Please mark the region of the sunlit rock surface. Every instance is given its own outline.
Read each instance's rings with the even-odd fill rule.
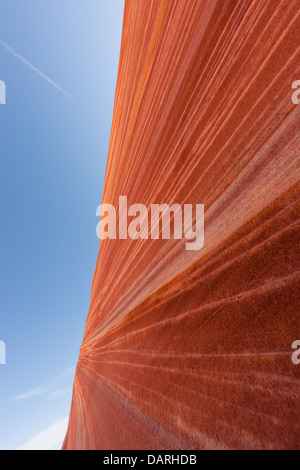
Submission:
[[[118,195],[128,195],[128,204],[177,203],[205,203],[205,244],[200,251],[185,251],[185,240],[106,240],[102,242],[93,281],[90,307],[76,372],[68,431],[63,449],[147,449],[300,448],[300,408],[299,399],[300,367],[292,363],[292,342],[300,337],[299,282],[299,205],[300,105],[293,105],[291,84],[300,77],[300,0],[232,0],[126,0],[120,59],[103,201],[118,206]]]

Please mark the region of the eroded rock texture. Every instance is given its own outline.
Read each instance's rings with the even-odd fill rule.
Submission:
[[[106,240],[102,242],[92,286],[91,303],[76,372],[70,419],[63,449],[139,449],[300,448],[299,366],[293,364],[291,345],[300,335],[299,286],[299,204],[300,106],[292,103],[292,82],[300,78],[300,0],[294,0],[198,0],[126,0],[120,59],[103,201],[118,206],[118,195],[128,195],[128,203],[205,204],[205,244],[200,251],[185,251],[185,240]]]

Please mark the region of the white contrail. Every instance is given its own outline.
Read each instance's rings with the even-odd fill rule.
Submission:
[[[74,101],[72,97],[61,87],[35,66],[22,56],[19,54],[10,46],[3,40],[0,37],[0,43],[4,48],[18,59],[25,64],[34,71],[57,89],[64,94],[70,99]]]

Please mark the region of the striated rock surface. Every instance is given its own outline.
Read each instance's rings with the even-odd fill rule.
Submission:
[[[207,0],[126,0],[120,59],[103,201],[118,206],[118,195],[128,195],[128,204],[178,203],[205,204],[205,244],[200,251],[185,251],[185,240],[102,240],[92,287],[91,302],[75,377],[69,425],[63,449],[224,449],[300,448],[300,367],[292,363],[292,342],[300,338],[299,265],[299,213],[300,105],[293,105],[291,84],[300,77],[300,0]]]

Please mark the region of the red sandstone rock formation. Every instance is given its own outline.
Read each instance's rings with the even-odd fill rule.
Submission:
[[[292,82],[300,77],[300,0],[206,0],[126,0],[120,59],[103,201],[118,206],[118,195],[128,195],[128,204],[177,203],[205,203],[205,245],[200,251],[185,251],[185,240],[106,240],[102,242],[92,286],[91,303],[76,372],[68,431],[63,449],[224,449],[300,448],[299,366],[293,365],[291,345],[300,335],[299,284],[299,204],[300,106],[292,103]]]

